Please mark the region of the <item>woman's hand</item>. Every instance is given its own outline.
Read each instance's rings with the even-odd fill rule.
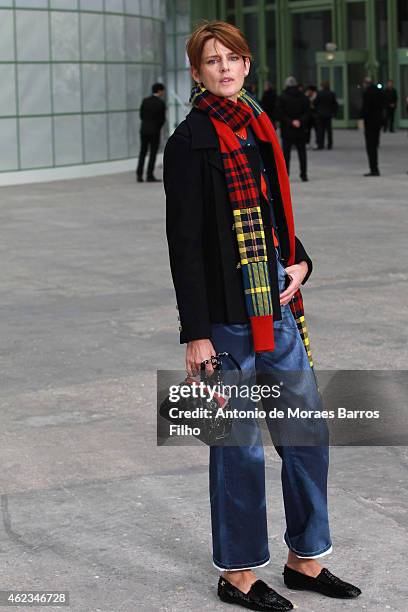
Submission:
[[[208,339],[199,339],[188,342],[186,352],[186,370],[189,375],[194,376],[200,373],[200,363],[216,355],[216,352],[211,341]],[[206,364],[206,371],[210,376],[214,371],[210,361],[210,363]]]
[[[285,305],[289,303],[299,288],[308,271],[308,267],[307,262],[303,261],[301,262],[285,268],[286,273],[291,277],[291,281],[289,285],[280,295],[280,305]]]

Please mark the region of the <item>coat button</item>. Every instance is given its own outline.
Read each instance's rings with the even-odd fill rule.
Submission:
[[[182,327],[181,324],[179,327],[179,331],[182,331]]]
[[[236,270],[237,269],[241,268],[241,264],[239,261],[236,266]]]

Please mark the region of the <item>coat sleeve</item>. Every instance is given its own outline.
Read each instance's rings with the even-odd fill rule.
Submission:
[[[164,102],[162,102],[162,106],[161,110],[160,119],[159,124],[160,122],[160,127],[161,129],[164,124],[166,119],[166,106]]]
[[[302,261],[306,261],[308,268],[307,274],[306,275],[302,282],[303,286],[309,278],[312,272],[313,266],[312,261],[308,255],[302,243],[299,238],[295,235],[295,259],[294,263],[296,264]]]
[[[362,102],[359,117],[361,119],[367,119],[368,115],[368,113],[367,92],[363,90],[362,98]]]
[[[305,97],[304,95],[303,101],[302,114],[300,118],[300,123],[301,121],[302,126],[306,125],[309,119],[310,115],[310,104],[309,100],[306,95]]]
[[[210,338],[211,334],[205,277],[203,251],[203,205],[201,169],[201,157],[198,151],[191,151],[190,139],[182,135],[172,134],[165,147],[163,161],[163,175],[166,198],[166,232],[168,244],[171,271],[176,294],[180,321],[180,344],[199,339]]]
[[[292,122],[291,118],[287,114],[285,106],[283,97],[279,96],[277,100],[276,111],[277,119],[282,123],[288,126],[290,126]]]
[[[142,122],[144,119],[145,104],[145,100],[143,100],[139,110],[139,117]]]

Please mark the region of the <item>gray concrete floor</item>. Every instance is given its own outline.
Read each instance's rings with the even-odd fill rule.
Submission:
[[[157,368],[183,368],[184,350],[178,343],[175,299],[170,279],[164,230],[164,199],[162,184],[135,184],[132,173],[0,189],[1,309],[0,476],[2,519],[0,541],[0,577],[2,588],[61,589],[70,591],[71,608],[74,612],[156,610],[175,611],[228,609],[217,601],[215,589],[218,573],[212,566],[208,490],[208,447],[156,447],[155,380]],[[407,229],[408,142],[406,133],[384,134],[380,154],[381,178],[362,178],[367,166],[361,132],[336,132],[334,151],[309,152],[309,184],[299,182],[297,159],[292,160],[292,188],[297,230],[314,261],[314,272],[303,293],[317,371],[324,368],[407,369]],[[332,572],[361,586],[364,594],[354,602],[330,600],[316,594],[287,591],[280,576],[287,551],[282,541],[284,522],[280,483],[280,460],[272,446],[266,449],[271,564],[257,573],[306,612],[321,610],[407,610],[408,593],[406,580],[408,451],[405,447],[331,448],[329,501],[334,552],[323,560]]]

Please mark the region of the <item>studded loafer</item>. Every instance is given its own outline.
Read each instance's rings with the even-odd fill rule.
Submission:
[[[314,577],[308,576],[289,567],[285,563],[283,574],[285,584],[289,589],[300,590],[309,590],[317,592],[330,597],[339,598],[354,598],[360,595],[361,591],[358,587],[344,581],[331,573],[325,566],[321,571],[318,576]]]
[[[218,583],[218,595],[223,602],[242,606],[252,610],[265,611],[285,611],[293,609],[293,604],[288,600],[281,596],[263,581],[259,579],[252,584],[248,593],[244,593],[221,576]]]

